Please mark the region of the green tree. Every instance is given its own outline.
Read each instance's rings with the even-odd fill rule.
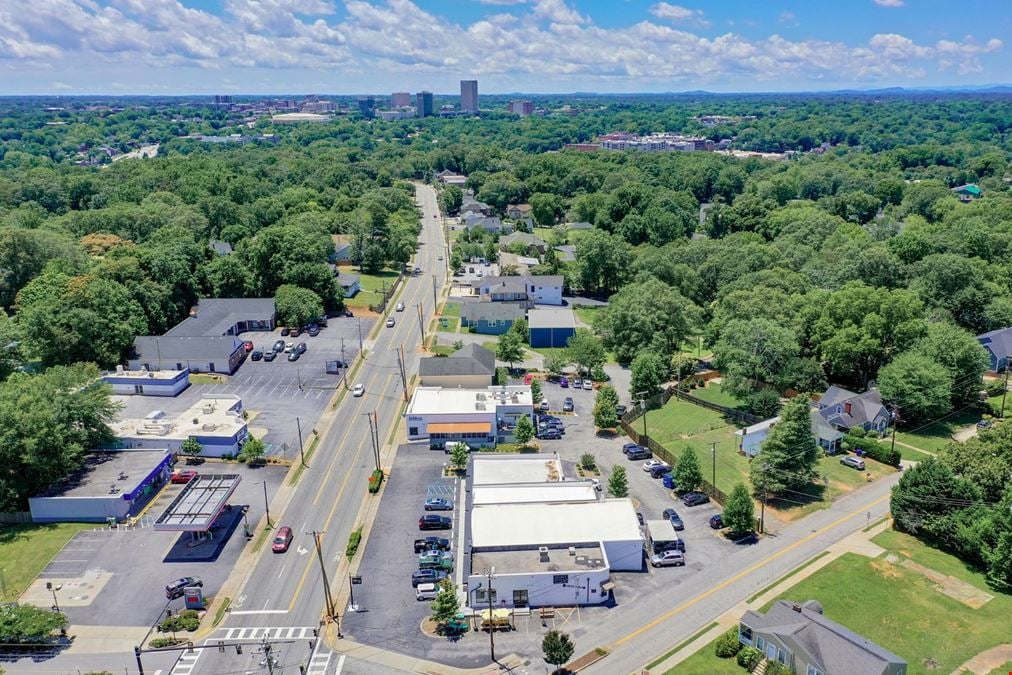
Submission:
[[[619,402],[618,394],[612,386],[608,385],[604,385],[598,389],[596,396],[593,412],[595,426],[601,429],[613,429],[617,427],[618,423],[617,406]]]
[[[564,352],[561,354],[555,354],[545,357],[544,362],[545,370],[550,373],[562,373],[570,363],[570,362]]]
[[[440,582],[438,591],[430,606],[431,608],[431,619],[441,627],[442,627],[456,616],[460,609],[459,599],[453,582],[447,578]]]
[[[531,383],[532,400],[536,406],[542,399],[543,395],[541,381],[535,378],[532,378]]]
[[[444,214],[449,215],[456,215],[462,205],[463,193],[459,187],[452,185],[444,187],[440,192],[438,200],[440,207]]]
[[[9,644],[32,643],[44,642],[51,636],[53,632],[66,626],[67,622],[66,616],[59,612],[47,610],[24,604],[11,603],[0,606],[0,642]]]
[[[880,370],[878,382],[881,393],[884,400],[898,407],[901,419],[909,425],[929,420],[945,414],[950,408],[953,379],[945,367],[928,357],[916,352],[905,352]]]
[[[525,415],[518,418],[514,434],[518,443],[522,445],[525,445],[531,441],[535,434],[535,430],[532,422],[529,416]]]
[[[750,320],[733,320],[725,326],[714,349],[715,365],[722,373],[722,386],[728,393],[743,399],[769,386],[781,391],[791,384],[789,375],[799,355],[799,346],[793,331],[769,319],[759,318]]]
[[[523,344],[519,336],[516,333],[508,332],[500,336],[496,351],[496,358],[500,361],[509,363],[511,368],[515,363],[523,361],[524,355]]]
[[[464,443],[458,442],[451,445],[450,455],[451,463],[459,469],[463,468],[467,463],[469,458],[469,453],[468,446]]]
[[[613,351],[618,362],[625,365],[630,363],[639,351],[647,349],[666,355],[675,352],[690,333],[699,320],[699,309],[677,290],[653,277],[644,282],[632,283],[623,288],[610,299],[608,307],[600,311],[600,316],[595,322],[595,328],[602,335],[604,346]]]
[[[509,332],[515,333],[520,339],[521,343],[527,344],[529,340],[529,326],[527,320],[521,316],[520,318],[516,319],[510,327]]]
[[[982,376],[989,366],[987,353],[977,340],[973,333],[947,322],[936,322],[928,325],[927,335],[915,344],[913,349],[944,367],[953,383],[950,399],[953,406],[964,406],[977,400],[981,387]]]
[[[324,306],[319,296],[311,290],[288,284],[279,286],[274,297],[278,322],[282,325],[302,327],[324,315]]]
[[[580,368],[580,374],[589,374],[595,367],[600,366],[606,361],[606,353],[602,341],[591,332],[584,330],[578,330],[567,340],[566,354],[569,360]]]
[[[553,194],[540,192],[530,195],[529,202],[531,209],[531,214],[535,222],[542,227],[553,227],[564,214],[565,210],[562,200],[557,196]]]
[[[609,293],[617,290],[628,276],[632,261],[632,257],[628,244],[621,238],[600,230],[595,229],[587,232],[576,242],[576,256],[578,263],[578,274],[579,282],[583,289],[589,292]]]
[[[754,502],[745,485],[738,483],[732,490],[725,504],[722,516],[724,525],[735,535],[744,535],[752,532],[755,527],[755,513]]]
[[[555,667],[557,673],[562,667],[572,656],[575,650],[575,646],[568,634],[554,630],[550,630],[545,635],[542,642],[542,648],[545,661]]]
[[[179,452],[187,457],[191,461],[196,459],[203,452],[203,446],[195,437],[188,437],[180,444]]]
[[[264,458],[266,454],[266,446],[263,440],[251,435],[247,439],[243,444],[240,453],[241,459],[251,465],[261,462]]]
[[[783,407],[780,422],[771,429],[750,467],[750,477],[756,496],[781,494],[787,490],[807,484],[816,475],[815,468],[821,453],[811,429],[810,406],[806,396],[797,396]]]
[[[596,467],[596,460],[595,456],[591,453],[582,453],[580,460],[580,467],[587,471],[593,471]]]
[[[621,466],[615,466],[608,480],[608,491],[613,497],[622,498],[628,496],[628,480],[625,468]]]
[[[637,399],[644,399],[649,398],[659,393],[662,384],[667,380],[668,372],[668,363],[666,359],[653,351],[642,351],[634,358],[630,367],[631,374],[630,389],[631,394]]]
[[[949,518],[954,510],[979,501],[981,497],[979,489],[970,481],[960,478],[943,462],[935,457],[920,462],[913,468],[904,472],[897,486],[893,489],[890,501],[890,511],[893,516],[896,528],[901,531],[916,535],[925,534],[952,542],[952,532],[946,532],[950,523]]]
[[[688,492],[696,490],[703,483],[703,478],[699,463],[698,457],[694,449],[687,445],[680,455],[673,469],[673,476],[679,491]]]

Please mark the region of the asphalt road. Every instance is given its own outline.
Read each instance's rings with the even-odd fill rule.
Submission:
[[[287,554],[272,554],[267,546],[241,591],[237,594],[228,617],[213,638],[241,634],[231,629],[254,628],[242,635],[264,635],[264,629],[309,628],[317,626],[324,608],[323,582],[310,531],[322,531],[323,557],[332,588],[337,588],[347,580],[334,578],[351,532],[358,524],[356,518],[366,493],[367,480],[374,464],[366,412],[378,411],[381,444],[385,444],[400,419],[403,394],[396,349],[403,346],[408,378],[417,371],[421,339],[416,305],[420,305],[426,325],[432,319],[434,308],[433,284],[440,290],[445,282],[446,264],[436,258],[446,254],[434,189],[419,185],[416,196],[421,206],[423,228],[415,264],[422,269],[422,274],[408,277],[396,301],[404,302],[406,311],[389,313],[398,320],[393,328],[380,327],[374,339],[365,344],[367,357],[351,382],[365,384],[365,396],[357,398],[346,396],[339,405],[335,420],[326,431],[280,522],[292,527],[296,535]],[[196,673],[232,672],[248,666],[249,650],[241,656],[214,651],[201,657],[191,672]],[[274,630],[270,636],[305,635]],[[308,658],[309,648],[299,647]]]

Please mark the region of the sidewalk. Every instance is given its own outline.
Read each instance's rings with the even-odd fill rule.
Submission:
[[[687,644],[649,671],[644,668],[643,673],[663,673],[673,668],[700,650],[730,628],[738,624],[740,618],[745,611],[759,609],[771,601],[778,598],[799,582],[825,567],[845,553],[852,553],[874,558],[885,552],[882,548],[871,542],[872,538],[891,526],[891,518],[877,525],[868,531],[857,531],[827,548],[828,554],[816,559],[794,575],[777,583],[749,601],[742,601],[716,618],[717,625]]]

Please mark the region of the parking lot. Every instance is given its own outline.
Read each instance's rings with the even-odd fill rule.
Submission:
[[[25,601],[48,607],[52,602],[52,594],[44,588],[47,581],[62,586],[57,593],[57,603],[68,616],[71,625],[148,626],[157,620],[167,605],[163,587],[170,581],[185,576],[201,577],[205,597],[213,596],[229,574],[247,543],[241,523],[232,533],[218,532],[228,538],[214,560],[206,562],[165,562],[174,546],[177,551],[189,541],[189,533],[155,532],[151,525],[185,486],[169,484],[157,497],[135,527],[122,526],[112,530],[101,526],[78,533],[52,560],[25,594]],[[252,469],[243,465],[208,462],[195,467],[200,473],[237,473],[243,478],[229,502],[233,507],[248,505],[247,517],[251,528],[264,514],[263,481],[267,481],[267,493],[272,496],[281,484],[286,472],[286,467],[270,466]],[[168,604],[174,610],[183,609],[182,597]]]
[[[255,349],[268,350],[278,339],[296,343],[305,342],[308,350],[295,362],[288,362],[285,354],[279,354],[274,361],[254,361],[248,356],[231,377],[226,376],[222,383],[195,383],[175,398],[159,398],[136,396],[117,397],[126,405],[120,417],[143,417],[156,408],[171,416],[189,408],[203,396],[236,395],[242,399],[245,410],[250,414],[250,429],[268,445],[268,454],[293,458],[299,453],[298,423],[302,423],[302,439],[306,440],[336,389],[343,386],[344,368],[337,374],[326,373],[326,362],[336,360],[352,362],[359,351],[359,328],[364,340],[373,326],[375,318],[335,317],[314,338],[305,333],[295,338],[280,336],[280,330],[242,333],[242,338],[253,342]]]

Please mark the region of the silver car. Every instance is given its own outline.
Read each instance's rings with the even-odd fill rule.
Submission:
[[[665,550],[650,557],[650,562],[653,567],[672,566],[685,566],[685,557],[683,551],[673,550]]]
[[[583,384],[583,389],[588,391],[592,391],[593,389],[593,382],[589,379],[584,379]]]

